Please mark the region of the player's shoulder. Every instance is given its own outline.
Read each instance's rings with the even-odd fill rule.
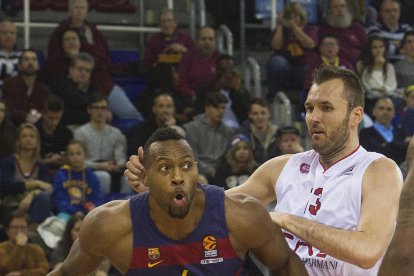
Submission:
[[[403,176],[401,171],[396,163],[391,159],[383,156],[376,159],[371,162],[364,173],[363,180],[363,185],[368,188],[372,186],[378,186],[382,184],[389,188],[395,188],[399,190],[401,189],[403,181]],[[393,185],[389,185],[390,182]]]
[[[391,159],[384,156],[381,156],[372,161],[368,166],[366,170],[366,173],[371,174],[376,174],[380,172],[383,173],[386,171],[389,172],[400,172],[400,171],[397,164]]]
[[[115,200],[117,201],[112,201],[98,207],[89,212],[82,224],[80,235],[80,242],[94,245],[93,244],[97,242],[103,242],[107,243],[116,242],[116,238],[120,236],[124,233],[130,231],[131,227],[131,223],[129,205],[129,200]]]
[[[264,206],[256,199],[253,197],[243,193],[236,193],[232,194],[225,194],[225,204],[226,220],[231,223],[238,224],[236,225],[248,223],[254,225],[254,221],[260,221],[264,216],[268,216],[268,213]]]

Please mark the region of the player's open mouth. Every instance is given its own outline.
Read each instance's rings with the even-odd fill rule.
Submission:
[[[174,202],[175,204],[180,206],[185,205],[186,201],[185,193],[182,191],[178,192],[177,192],[174,198]]]

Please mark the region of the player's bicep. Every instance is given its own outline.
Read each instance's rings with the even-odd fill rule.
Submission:
[[[366,235],[366,245],[371,252],[375,252],[378,256],[382,256],[392,236],[394,230],[398,209],[400,195],[402,184],[402,177],[396,164],[390,160],[384,158],[375,161],[367,170],[363,177],[362,200],[360,220],[358,224],[358,230]]]
[[[226,191],[227,194],[243,193],[251,196],[257,199],[263,204],[267,204],[276,198],[275,192],[275,188],[276,182],[283,168],[288,160],[290,156],[287,155],[274,158],[266,162],[259,167],[249,178],[246,182],[241,185]]]
[[[91,253],[84,249],[80,245],[79,240],[76,240],[72,246],[69,254],[62,265],[61,270],[63,275],[88,275],[94,271],[100,265],[104,258],[103,256],[98,256]]]
[[[267,238],[265,242],[259,247],[252,250],[252,252],[262,263],[268,267],[273,271],[281,270],[287,264],[288,260],[293,252],[289,247],[287,243],[281,230],[277,224],[269,221],[272,225],[270,227],[272,230],[266,233]]]

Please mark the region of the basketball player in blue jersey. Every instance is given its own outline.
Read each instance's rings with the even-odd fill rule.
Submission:
[[[378,276],[401,275],[412,275],[414,270],[414,214],[413,216],[414,208],[414,139],[411,139],[407,154],[407,168],[408,172],[403,189],[401,194],[398,217],[396,228],[393,238],[388,248],[379,272]]]
[[[368,152],[359,144],[358,129],[364,113],[364,89],[358,77],[351,71],[330,67],[324,67],[316,73],[305,104],[306,112],[306,122],[313,149],[305,152],[273,158],[259,167],[244,184],[226,191],[226,194],[243,193],[254,197],[265,204],[277,199],[275,210],[271,215],[274,221],[281,227],[288,245],[302,260],[309,274],[313,276],[326,275],[338,276],[347,275],[377,275],[381,262],[394,231],[402,183],[402,175],[395,162],[378,153]],[[140,148],[137,155],[131,157],[127,164],[126,176],[131,186],[137,185],[145,172],[140,163],[143,152]]]
[[[223,189],[215,186],[197,184],[198,171],[193,152],[188,143],[173,128],[163,128],[157,130],[149,139],[144,148],[145,156],[143,163],[146,169],[144,184],[149,187],[149,192],[138,195],[124,201],[114,201],[93,210],[86,216],[80,231],[79,239],[75,242],[61,268],[50,273],[50,275],[88,275],[96,269],[105,257],[122,273],[128,275],[247,275],[249,271],[245,266],[246,255],[250,250],[261,261],[279,275],[307,275],[305,268],[297,255],[290,250],[279,228],[271,219],[265,208],[255,199],[241,194],[225,195]]]

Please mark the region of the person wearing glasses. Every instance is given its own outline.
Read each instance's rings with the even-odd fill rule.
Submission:
[[[88,106],[87,111],[90,116],[89,122],[76,129],[74,133],[74,138],[82,143],[86,148],[86,166],[94,170],[101,184],[102,193],[107,193],[119,190],[120,183],[124,183],[123,187],[128,187],[128,191],[130,190],[123,178],[122,174],[126,160],[126,149],[127,145],[126,138],[119,129],[108,124],[106,120],[109,112],[109,107],[108,100],[103,96],[99,94],[95,94],[91,102]]]
[[[45,275],[48,271],[49,265],[44,252],[40,246],[28,243],[29,224],[29,216],[23,211],[17,210],[10,213],[5,225],[8,238],[8,240],[0,243],[0,275],[14,276],[21,275]]]

